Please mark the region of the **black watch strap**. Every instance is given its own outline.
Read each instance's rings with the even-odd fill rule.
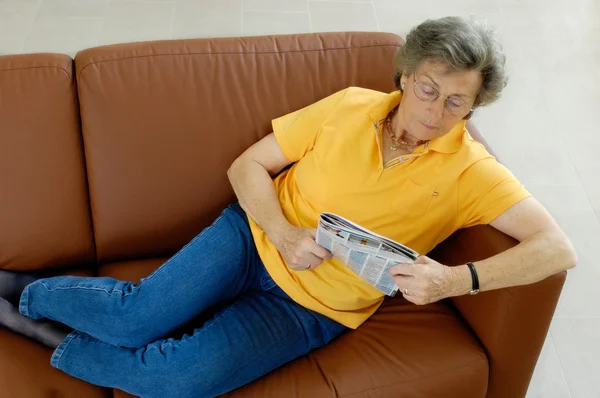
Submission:
[[[472,262],[468,262],[467,265],[468,266],[471,273],[472,279],[472,289],[469,293],[473,295],[479,293],[479,281],[477,273],[474,265]]]

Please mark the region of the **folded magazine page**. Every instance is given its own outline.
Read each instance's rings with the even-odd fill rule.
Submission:
[[[400,263],[414,263],[419,254],[413,250],[399,243],[368,230],[336,214],[323,212],[320,216],[316,238],[316,242],[328,250],[333,256],[341,261],[362,279],[389,296],[394,296],[398,289],[389,273],[389,269],[394,265]]]

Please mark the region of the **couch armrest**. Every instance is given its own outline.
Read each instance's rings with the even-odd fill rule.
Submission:
[[[466,121],[466,128],[472,138],[481,143],[485,147],[489,154],[493,156],[499,161],[498,157],[497,156],[486,141],[485,140],[477,128],[471,120]]]
[[[486,398],[525,397],[527,389],[551,322],[566,276],[565,271],[534,284],[483,292],[478,295],[454,297],[450,301],[476,335],[487,353],[490,367],[489,383]],[[482,225],[458,231],[434,249],[429,256],[446,265],[459,265],[471,261],[477,261],[490,257],[516,245],[517,241],[490,226]]]

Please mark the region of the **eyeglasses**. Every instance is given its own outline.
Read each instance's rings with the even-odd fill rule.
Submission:
[[[440,97],[440,93],[436,88],[424,83],[417,83],[416,78],[416,74],[413,74],[414,84],[414,93],[420,100],[428,102],[435,102]],[[469,105],[459,98],[450,96],[451,97],[446,97],[445,108],[451,115],[463,117],[473,110]]]

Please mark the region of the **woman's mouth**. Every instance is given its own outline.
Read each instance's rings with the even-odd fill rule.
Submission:
[[[433,130],[431,129],[436,129],[437,127],[426,124],[421,122],[422,125],[428,129]]]

